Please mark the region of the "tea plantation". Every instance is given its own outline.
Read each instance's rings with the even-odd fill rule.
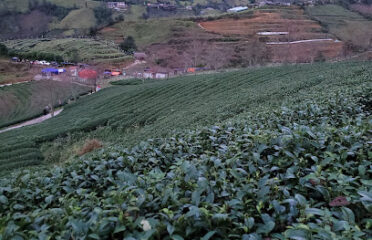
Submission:
[[[340,63],[245,70],[221,74],[185,77],[139,85],[128,85],[125,81],[70,106],[60,115],[37,126],[29,127],[0,135],[3,153],[12,154],[11,143],[15,146],[37,149],[41,143],[70,132],[69,139],[80,136],[96,137],[105,142],[105,148],[59,166],[17,171],[0,181],[0,239],[240,239],[368,239],[372,237],[372,106],[371,63]],[[10,163],[2,159],[4,166]],[[8,145],[2,144],[7,137]]]
[[[43,114],[44,108],[52,102],[56,107],[65,104],[69,99],[89,92],[91,88],[75,84],[55,81],[51,82],[46,81],[34,81],[0,88],[0,128],[4,127],[37,117]]]
[[[126,81],[119,82],[114,86],[103,90],[96,94],[81,99],[74,104],[67,105],[62,113],[56,117],[40,124],[23,128],[0,134],[0,171],[38,164],[65,161],[65,152],[73,148],[75,144],[86,138],[98,138],[107,145],[120,143],[125,146],[133,146],[148,138],[172,136],[175,131],[212,125],[248,111],[253,113],[268,110],[275,109],[285,103],[295,103],[312,98],[322,93],[328,95],[328,91],[335,91],[341,89],[352,89],[353,86],[371,82],[372,68],[372,63],[341,63],[331,64],[304,65],[246,70],[206,75],[181,77],[167,80],[146,82],[142,85],[127,85]]]

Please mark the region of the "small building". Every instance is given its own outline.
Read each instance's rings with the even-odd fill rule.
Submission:
[[[235,13],[247,10],[249,8],[247,7],[240,6],[238,7],[231,8],[226,11],[229,13]]]
[[[159,72],[155,73],[155,78],[158,79],[165,79],[169,77],[169,73],[167,72]]]
[[[146,59],[147,57],[147,55],[143,52],[135,52],[134,54],[134,58],[137,60],[141,60],[142,61]]]
[[[154,73],[152,72],[147,72],[145,71],[142,76],[144,76],[142,77],[146,79],[150,79],[154,78]]]
[[[291,0],[271,0],[270,4],[268,1],[268,5],[277,5],[286,6],[290,6],[292,2]]]
[[[107,8],[118,10],[123,10],[127,9],[127,4],[124,2],[107,2]]]
[[[158,69],[159,70],[151,69],[145,69],[143,73],[143,78],[148,79],[164,79],[169,78],[169,72],[163,69],[164,70]]]

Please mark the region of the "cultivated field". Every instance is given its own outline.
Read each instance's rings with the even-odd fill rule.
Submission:
[[[10,62],[10,59],[0,59],[0,85],[19,82],[28,81],[32,80],[35,74],[40,72],[41,68],[37,66],[33,66],[33,68],[27,64],[22,64],[14,63]]]
[[[372,100],[371,63],[342,63],[271,68],[168,80],[133,86],[125,85],[107,89],[71,107],[66,114],[34,127],[12,133],[13,137],[0,134],[1,144],[6,136],[14,145],[14,135],[39,134],[38,142],[52,132],[51,125],[62,130],[62,123],[71,130],[71,118],[76,121],[75,127],[106,125],[106,139],[116,140],[116,144],[106,142],[105,148],[63,165],[49,168],[24,170],[0,181],[0,238],[13,239],[45,237],[71,239],[269,239],[367,239],[372,235],[370,217],[372,212],[371,157]],[[128,135],[137,135],[136,141],[141,140],[139,130],[146,138],[168,133],[168,138],[147,140],[131,148],[124,148]],[[29,154],[34,151],[37,144],[28,147]],[[186,131],[190,127],[203,126],[196,130]],[[96,129],[94,136],[103,138]],[[223,119],[229,119],[224,123],[215,123]],[[8,160],[0,160],[3,165]]]
[[[26,52],[30,52],[34,51],[52,53],[60,55],[66,59],[64,60],[73,60],[75,51],[80,61],[90,63],[117,62],[123,62],[128,60],[131,58],[120,51],[118,47],[113,43],[106,41],[99,41],[91,39],[65,38],[64,39],[34,39],[12,40],[4,42],[8,48],[12,49],[19,50]]]
[[[96,1],[92,0],[47,0],[45,1],[58,5],[56,6],[60,6],[68,8],[75,8],[73,7],[84,8],[86,5],[90,8],[96,7],[100,5],[100,3]],[[0,9],[5,9],[18,12],[27,12],[29,9],[30,4],[31,0],[2,0],[0,3]]]
[[[237,37],[244,40],[250,41],[256,39],[267,48],[267,54],[269,59],[274,62],[310,62],[315,61],[320,54],[325,59],[332,59],[343,56],[343,42],[337,41],[337,37],[324,31],[320,25],[315,21],[306,16],[302,9],[295,7],[271,7],[257,10],[250,12],[237,15],[235,18],[224,18],[212,21],[201,22],[200,26],[207,31],[224,35],[229,36]]]
[[[320,6],[310,7],[307,10],[308,14],[313,18],[321,22],[321,24],[325,26],[330,33],[336,36],[341,40],[345,42],[349,42],[358,47],[364,49],[368,49],[372,47],[372,21],[367,19],[355,12],[353,12],[342,7],[337,5],[318,5]]]
[[[51,103],[55,106],[65,105],[66,101],[73,97],[77,97],[81,94],[86,93],[90,90],[90,88],[79,85],[69,83],[54,81],[47,81],[43,80],[41,81],[37,81],[7,86],[0,88],[0,128],[39,116],[43,113],[44,108]]]
[[[318,95],[334,89],[341,89],[345,86],[361,85],[365,83],[371,83],[371,63],[340,63],[338,64],[323,64],[270,68],[265,68],[257,70],[244,70],[228,73],[183,77],[131,86],[126,85],[107,88],[91,96],[86,97],[73,104],[67,105],[62,113],[56,117],[40,124],[0,134],[0,159],[1,169],[15,169],[20,167],[43,163],[41,146],[45,159],[44,163],[62,161],[63,152],[73,149],[75,143],[81,142],[84,138],[97,137],[108,143],[120,143],[128,146],[132,146],[143,140],[153,137],[167,136],[175,131],[212,124],[232,118],[247,111],[255,112],[262,108],[277,107],[286,102],[296,102],[305,99],[311,99],[311,93]],[[63,137],[55,142],[50,142],[59,137]]]
[[[372,18],[372,5],[362,4],[351,4],[350,7],[351,10],[358,12],[362,15],[369,18]]]
[[[184,29],[184,32],[197,27],[195,23],[190,21],[157,19],[154,19],[150,21],[139,20],[135,21],[130,21],[126,20],[105,28],[100,31],[98,34],[107,40],[114,41],[118,43],[122,42],[125,37],[131,36],[135,39],[136,43],[139,47],[144,47],[150,45],[154,43],[159,43],[168,40],[172,37],[174,31],[178,29]]]

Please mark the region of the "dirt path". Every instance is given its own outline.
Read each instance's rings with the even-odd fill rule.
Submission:
[[[146,62],[147,61],[143,61],[135,60],[134,62],[126,67],[125,68],[125,69],[129,69],[137,65],[141,64],[145,64]]]
[[[303,40],[288,42],[268,42],[265,44],[270,45],[276,45],[293,44],[302,43],[313,42],[330,41],[338,42],[337,41],[339,40],[329,39],[310,39],[308,40]]]
[[[0,88],[7,86],[10,86],[20,84],[31,82],[31,80],[29,81],[25,81],[13,83],[5,84],[0,85]]]
[[[31,120],[26,121],[22,123],[11,126],[4,129],[0,130],[0,133],[6,132],[15,129],[20,128],[26,126],[37,124],[42,122],[48,119],[52,118],[52,115],[50,114],[48,114]],[[59,109],[54,112],[54,116],[56,116],[60,114],[63,110],[63,108]]]
[[[198,26],[205,31],[209,31],[201,25],[201,23],[198,23]]]

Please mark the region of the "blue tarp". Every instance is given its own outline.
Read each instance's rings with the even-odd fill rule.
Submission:
[[[45,74],[49,73],[58,74],[59,72],[59,70],[54,68],[46,68],[42,70],[42,73],[46,73]]]

